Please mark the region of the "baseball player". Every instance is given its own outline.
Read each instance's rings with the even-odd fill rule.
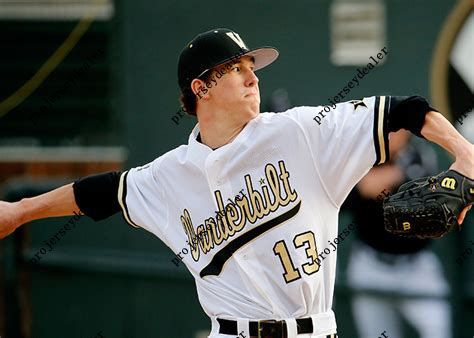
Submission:
[[[380,96],[336,104],[330,107],[296,107],[281,113],[260,113],[259,80],[255,72],[273,62],[278,56],[278,51],[272,47],[250,49],[236,32],[226,29],[216,29],[200,34],[187,44],[179,56],[178,77],[184,111],[198,118],[198,123],[190,134],[188,144],[176,148],[145,165],[122,172],[110,172],[83,178],[46,194],[14,203],[0,202],[0,236],[5,237],[21,224],[39,218],[70,215],[80,211],[97,221],[120,212],[131,226],[151,231],[176,253],[186,247],[190,252],[181,258],[195,279],[200,303],[212,322],[211,338],[259,337],[264,338],[336,338],[336,322],[332,307],[335,278],[336,255],[323,251],[338,235],[337,225],[339,208],[349,192],[371,167],[388,160],[389,133],[404,128],[443,147],[456,157],[451,169],[474,179],[474,146],[465,140],[441,114],[437,112],[421,97]],[[456,220],[461,224],[467,211],[467,206]],[[319,124],[314,121],[315,116],[322,116]]]

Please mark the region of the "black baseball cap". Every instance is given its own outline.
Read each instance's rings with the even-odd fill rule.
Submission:
[[[277,49],[273,47],[267,46],[251,49],[249,49],[245,43],[237,33],[229,29],[223,28],[217,28],[198,35],[188,43],[179,56],[178,67],[178,82],[182,91],[189,87],[193,79],[198,78],[203,75],[212,68],[243,56],[250,56],[254,57],[255,63],[255,71],[263,68],[270,64],[277,59],[279,53]]]

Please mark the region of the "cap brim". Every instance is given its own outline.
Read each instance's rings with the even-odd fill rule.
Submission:
[[[250,56],[254,57],[255,67],[254,65],[254,70],[256,71],[261,69],[269,65],[275,61],[278,58],[279,54],[278,50],[276,48],[270,47],[264,46],[266,47],[262,47],[255,49],[254,49],[242,55],[243,56]]]
[[[264,46],[265,47],[260,47],[227,59],[221,61],[214,65],[210,68],[206,69],[201,73],[194,78],[199,78],[211,69],[217,67],[235,59],[240,58],[244,56],[253,56],[255,64],[254,65],[254,71],[264,68],[272,63],[278,58],[279,54],[278,50],[274,47]]]

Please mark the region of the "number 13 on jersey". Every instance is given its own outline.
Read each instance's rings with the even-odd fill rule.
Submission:
[[[306,231],[308,232],[301,233],[295,236],[293,240],[293,244],[296,249],[304,247],[309,261],[301,265],[303,272],[309,275],[319,271],[320,266],[318,258],[316,242],[314,233],[311,231]],[[301,278],[300,270],[296,268],[290,256],[288,248],[285,241],[282,240],[275,243],[273,250],[274,254],[278,256],[280,260],[284,270],[283,276],[286,282],[289,283]]]

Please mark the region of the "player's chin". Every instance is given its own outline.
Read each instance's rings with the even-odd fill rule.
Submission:
[[[251,115],[258,115],[260,111],[260,100],[259,98],[255,96],[251,96],[249,102],[247,102],[249,109],[253,114]]]
[[[260,104],[258,103],[259,104],[252,105],[249,110],[250,112],[251,117],[253,118],[257,116],[260,112]]]

